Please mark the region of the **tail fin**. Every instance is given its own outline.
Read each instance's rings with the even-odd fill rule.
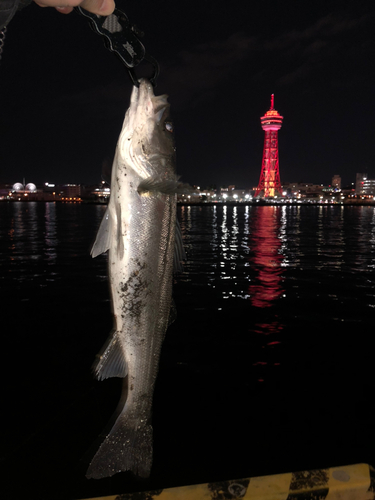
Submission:
[[[124,410],[117,419],[112,429],[109,434],[101,445],[91,462],[86,474],[87,478],[99,479],[111,476],[119,472],[130,471],[136,475],[142,477],[148,477],[150,473],[152,462],[152,426],[145,421],[139,419],[129,418],[129,413],[125,406]]]

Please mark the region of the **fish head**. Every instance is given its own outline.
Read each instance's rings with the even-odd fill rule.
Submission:
[[[124,124],[122,137],[120,137],[120,148],[122,155],[127,158],[140,177],[145,178],[152,176],[163,176],[171,179],[175,174],[175,144],[173,130],[173,126],[170,115],[170,105],[167,100],[168,95],[155,96],[152,84],[147,79],[142,79],[138,88],[134,86],[130,106],[127,112]]]

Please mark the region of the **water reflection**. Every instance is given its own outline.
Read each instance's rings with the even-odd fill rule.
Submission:
[[[319,271],[325,269],[333,270],[334,269],[340,270],[344,264],[345,238],[344,237],[344,207],[320,206],[319,209],[317,234],[318,242],[316,249],[318,260],[316,267]]]
[[[105,210],[103,206],[94,207],[73,205],[64,205],[53,202],[46,203],[32,202],[13,202],[0,204],[0,237],[2,248],[0,255],[0,261],[3,271],[1,279],[15,280],[22,286],[28,285],[42,288],[61,279],[66,273],[66,266],[70,266],[73,261],[80,262],[80,266],[76,266],[76,275],[83,275],[86,264],[95,270],[96,274],[95,278],[107,279],[105,257],[93,260],[90,256],[90,246],[93,242],[94,234],[92,226],[99,226]]]
[[[360,207],[359,211],[357,211],[357,223],[355,228],[355,237],[357,244],[357,251],[355,257],[355,266],[359,272],[360,271],[373,266],[372,265],[371,252],[368,252],[369,242],[373,250],[372,241],[372,226],[374,219],[373,215],[375,210],[374,208],[368,210],[368,207]]]
[[[282,281],[282,263],[283,259],[282,250],[283,237],[279,237],[280,219],[281,211],[280,207],[267,206],[258,208],[255,215],[252,220],[252,228],[250,240],[250,245],[253,251],[252,265],[256,273],[255,278],[249,287],[250,298],[253,306],[261,308],[269,307],[280,297],[283,292]],[[286,232],[283,228],[282,234]]]
[[[263,382],[271,376],[274,370],[281,365],[280,350],[281,344],[280,333],[285,326],[280,320],[276,309],[271,309],[281,297],[284,291],[282,273],[287,263],[283,255],[283,250],[286,245],[286,207],[263,206],[257,208],[252,217],[251,223],[250,246],[252,251],[250,259],[253,278],[249,287],[250,300],[253,307],[258,308],[262,313],[257,315],[258,319],[250,330],[251,335],[255,335],[254,341],[258,347],[254,352],[256,361],[253,362],[254,374],[258,382]],[[262,311],[265,307],[268,311]]]
[[[57,257],[57,247],[58,243],[57,234],[56,207],[56,203],[54,202],[52,203],[46,203],[45,206],[45,216],[44,214],[45,226],[44,238],[45,248],[45,255],[49,265],[55,264]]]
[[[269,307],[275,303],[283,292],[281,272],[289,264],[283,254],[286,243],[286,224],[287,218],[286,207],[273,207],[225,206],[205,207],[204,211],[199,207],[181,207],[179,215],[184,244],[188,258],[184,265],[184,275],[180,278],[184,281],[194,278],[197,283],[203,281],[217,291],[218,298],[233,303],[232,299],[250,299],[252,305],[258,308]]]
[[[282,362],[282,340],[280,332],[284,330],[284,323],[280,320],[281,310],[279,300],[284,291],[282,272],[288,264],[283,254],[287,241],[287,207],[277,207],[225,206],[180,207],[179,216],[183,239],[187,255],[183,273],[178,279],[178,284],[185,287],[182,297],[176,297],[179,309],[189,306],[189,311],[219,311],[216,321],[215,337],[226,332],[229,324],[231,341],[245,347],[249,354],[247,361],[252,367],[250,378],[258,382],[271,381]],[[212,294],[205,291],[207,286],[211,288]]]
[[[368,266],[369,267],[373,269],[375,268],[375,209],[373,209],[373,211],[371,219],[371,224],[370,241],[369,239],[371,246],[371,257]]]
[[[21,202],[15,202],[12,206],[13,211],[9,223],[9,227],[7,231],[8,245],[8,258],[12,261],[23,260],[26,258],[30,260],[36,260],[40,258],[40,248],[37,237],[40,222],[38,218],[37,207],[36,202],[23,203]]]

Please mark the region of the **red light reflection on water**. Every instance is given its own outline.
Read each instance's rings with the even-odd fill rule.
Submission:
[[[259,335],[260,344],[259,361],[255,361],[253,365],[257,382],[262,383],[275,377],[274,370],[281,365],[279,357],[281,344],[280,335],[285,326],[280,322],[277,312],[272,308],[284,292],[282,284],[282,242],[279,237],[281,208],[272,206],[257,207],[251,230],[250,245],[251,253],[250,264],[254,272],[254,277],[249,287],[250,301],[254,307],[263,309],[261,316],[261,321],[256,322],[251,329],[254,334]],[[267,313],[264,309],[268,308]]]
[[[250,244],[254,254],[251,264],[254,269],[257,273],[257,276],[249,288],[250,299],[253,306],[262,308],[269,307],[280,297],[283,291],[281,284],[281,275],[282,271],[281,264],[283,257],[281,251],[281,241],[278,237],[278,231],[280,224],[278,213],[279,207],[269,206],[257,207],[257,214],[255,218]]]

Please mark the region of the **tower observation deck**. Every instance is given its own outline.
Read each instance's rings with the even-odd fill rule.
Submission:
[[[282,125],[283,117],[274,108],[274,94],[272,94],[270,110],[265,113],[265,115],[260,118],[262,127],[265,132],[264,145],[261,172],[258,186],[255,193],[255,197],[259,196],[263,193],[264,198],[272,197],[281,192],[281,187],[279,169],[278,140],[278,131]]]

